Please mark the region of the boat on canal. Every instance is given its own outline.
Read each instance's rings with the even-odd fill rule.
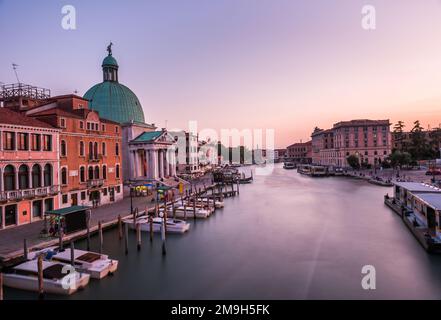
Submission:
[[[72,276],[68,271],[71,266],[65,263],[50,261],[42,261],[43,267],[43,284],[44,292],[59,295],[70,295],[87,286],[90,279],[90,275],[86,273],[76,272]],[[38,259],[33,259],[7,269],[3,271],[3,277],[4,285],[8,287],[29,291],[33,291],[38,292],[39,288],[38,273]]]
[[[307,175],[313,177],[324,177],[328,175],[328,173],[326,169],[327,168],[323,166],[311,165],[299,165],[297,169],[297,170],[300,174]]]
[[[201,219],[207,218],[211,215],[212,211],[210,210],[205,209],[196,207],[194,211],[193,206],[188,205],[190,206],[183,207],[185,206],[179,206],[175,207],[175,213],[173,213],[173,210],[170,206],[167,210],[167,215],[168,217],[183,218],[187,217],[188,218],[194,218],[194,215],[196,215],[196,218],[203,218]],[[162,207],[159,211],[161,214],[164,210]]]
[[[210,206],[213,206],[214,203],[215,208],[223,208],[224,206],[224,202],[222,201],[210,199],[209,198],[208,202]],[[207,198],[201,197],[203,198],[199,198],[196,200],[202,202],[207,203]]]
[[[295,163],[293,162],[284,162],[283,168],[289,170],[295,169],[296,167]]]
[[[116,271],[118,267],[118,260],[109,259],[108,255],[78,249],[74,249],[74,266],[76,271],[89,274],[94,279],[102,279]],[[39,252],[46,254],[47,259],[63,263],[70,264],[71,260],[71,249],[67,249],[60,251],[58,247],[51,247]],[[37,253],[34,255],[38,255],[38,251]]]
[[[167,224],[166,229],[167,233],[184,233],[188,231],[190,227],[190,224],[182,220],[176,219],[167,219]],[[137,217],[135,225],[133,222],[133,218],[125,219],[124,223],[128,224],[130,229],[136,229],[136,224],[140,225],[140,230],[146,232],[150,232],[150,222],[147,216]],[[153,232],[161,232],[164,223],[163,218],[159,217],[154,217],[152,222],[152,226]]]
[[[375,177],[368,180],[369,183],[377,185],[386,187],[390,187],[394,186],[393,182],[390,180],[385,180],[379,177]]]
[[[396,182],[394,185],[394,194],[392,198],[387,194],[384,198],[384,203],[400,216],[405,224],[424,248],[429,252],[441,253],[441,189],[424,183],[410,182]]]

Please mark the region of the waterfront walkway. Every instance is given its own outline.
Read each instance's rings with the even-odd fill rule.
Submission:
[[[19,257],[23,255],[24,238],[27,242],[28,250],[38,248],[58,245],[59,241],[58,238],[43,238],[39,236],[40,232],[44,229],[44,220],[3,230],[0,230],[0,265],[5,262]],[[102,223],[103,228],[107,228],[116,225],[118,220],[119,214],[123,218],[131,215],[130,210],[130,197],[126,197],[118,202],[101,206],[100,207],[91,209],[90,232],[93,233],[98,230],[98,222]],[[133,197],[133,209],[137,208],[140,212],[145,210],[154,208],[153,196],[143,197]],[[82,238],[86,236],[86,230],[81,231],[70,235],[66,235],[63,239],[64,243],[77,239]],[[207,176],[201,178],[197,181],[193,182],[193,187],[201,188],[205,185],[210,185],[211,177]]]

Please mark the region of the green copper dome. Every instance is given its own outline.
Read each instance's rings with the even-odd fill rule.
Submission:
[[[144,123],[145,121],[144,115],[141,104],[135,94],[127,87],[117,82],[105,81],[92,87],[85,93],[84,98],[89,100],[89,105],[90,109],[95,110],[99,112],[100,117],[121,123],[126,123],[132,121]]]
[[[107,66],[114,66],[118,67],[118,64],[116,60],[112,55],[109,55],[105,58],[104,59],[102,63],[102,67]]]
[[[100,117],[121,123],[133,122],[138,122],[145,123],[144,113],[141,105],[136,95],[127,87],[118,82],[118,64],[116,60],[112,55],[111,47],[111,43],[108,48],[108,56],[104,59],[102,64],[103,74],[103,82],[95,85],[86,92],[84,96],[85,99],[89,100],[89,108],[99,112]]]

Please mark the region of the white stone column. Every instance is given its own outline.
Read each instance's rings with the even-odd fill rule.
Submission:
[[[156,150],[152,150],[152,163],[153,167],[152,170],[153,174],[152,178],[154,179],[158,179],[159,175],[158,155],[158,151]]]
[[[159,178],[164,178],[164,159],[163,150],[158,150],[158,154],[159,170]]]
[[[169,176],[168,164],[167,157],[167,151],[168,153],[167,149],[163,151],[163,155],[164,167],[164,176]]]
[[[138,176],[138,158],[137,151],[132,151],[133,163],[133,176],[135,180]]]

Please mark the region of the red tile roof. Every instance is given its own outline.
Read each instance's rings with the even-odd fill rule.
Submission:
[[[55,129],[55,128],[47,123],[38,120],[21,114],[19,112],[13,111],[3,107],[4,108],[0,108],[0,124],[6,124],[24,126],[33,127],[37,127]]]

